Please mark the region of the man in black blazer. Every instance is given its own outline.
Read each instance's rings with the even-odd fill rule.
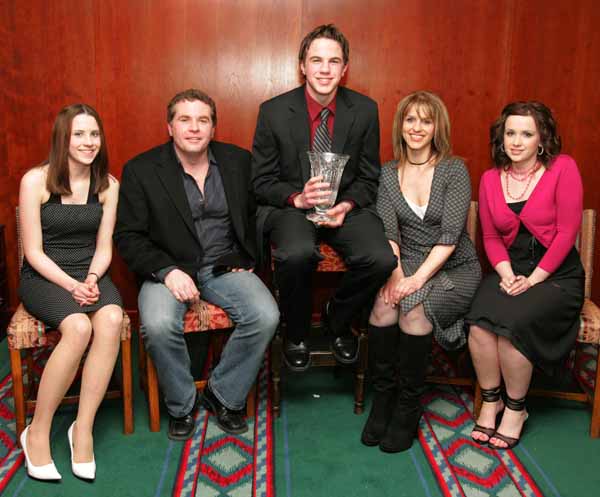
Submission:
[[[350,332],[350,324],[354,316],[371,303],[374,296],[396,266],[396,260],[384,235],[382,223],[372,209],[376,196],[380,171],[378,110],[375,102],[365,96],[338,85],[347,69],[349,50],[348,41],[334,25],[324,25],[316,28],[303,39],[299,55],[300,67],[307,84],[263,103],[260,108],[252,151],[252,181],[259,205],[257,219],[259,242],[266,236],[274,248],[272,254],[275,264],[275,279],[280,291],[281,309],[287,325],[284,346],[284,360],[291,369],[300,371],[309,367],[310,356],[306,339],[310,327],[311,307],[311,277],[320,257],[317,247],[319,240],[325,241],[343,256],[348,268],[334,297],[323,307],[322,320],[332,336],[332,350],[339,363],[350,364],[357,360],[357,341]],[[341,180],[336,203],[327,213],[335,220],[316,226],[305,218],[306,213],[319,202],[328,185],[310,176],[309,150],[329,151],[351,155]]]
[[[248,429],[242,413],[247,394],[254,381],[267,346],[275,331],[279,318],[277,306],[269,291],[252,271],[255,258],[255,204],[250,185],[250,153],[233,145],[212,141],[217,120],[215,102],[203,92],[192,89],[176,94],[167,107],[168,130],[172,140],[137,156],[126,164],[123,173],[114,239],[123,258],[142,283],[138,299],[142,333],[148,351],[155,363],[161,388],[170,417],[168,435],[173,440],[185,440],[193,435],[195,427],[193,416],[199,401],[216,414],[218,425],[229,433],[242,433]],[[213,371],[201,399],[198,398],[190,368],[190,360],[183,334],[183,317],[189,305],[201,297],[205,300],[223,308],[237,325],[226,345],[220,361]]]

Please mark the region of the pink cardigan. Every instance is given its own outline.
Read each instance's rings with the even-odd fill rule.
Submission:
[[[517,235],[520,221],[547,250],[538,266],[551,274],[558,268],[574,245],[581,224],[583,200],[583,191],[581,178],[575,161],[569,156],[564,154],[558,156],[542,175],[518,217],[507,204],[504,197],[500,174],[500,169],[496,168],[486,171],[481,178],[479,193],[479,211],[486,254],[493,267],[502,261],[509,260],[507,248],[511,246]]]

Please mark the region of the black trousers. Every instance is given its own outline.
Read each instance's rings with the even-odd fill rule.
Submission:
[[[280,293],[281,312],[287,324],[287,338],[296,343],[306,338],[310,329],[312,308],[311,291],[312,275],[321,257],[318,248],[319,241],[329,244],[343,257],[348,269],[344,274],[339,287],[330,303],[331,320],[334,334],[341,334],[348,329],[353,318],[366,306],[372,305],[376,293],[397,266],[397,261],[385,236],[381,219],[368,209],[353,209],[346,217],[343,225],[338,228],[319,228],[305,218],[306,211],[287,207],[271,213],[265,222],[265,230],[274,248],[272,254],[275,267],[275,281]]]

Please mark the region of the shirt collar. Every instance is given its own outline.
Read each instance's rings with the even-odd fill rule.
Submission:
[[[308,112],[311,121],[318,119],[323,108],[328,108],[332,116],[335,116],[336,106],[336,98],[334,97],[330,103],[326,106],[321,105],[321,104],[312,98],[308,92],[307,87],[305,87],[305,94]]]
[[[218,163],[210,145],[209,143],[208,149],[208,153],[209,165],[212,166],[218,166]],[[172,151],[177,163],[182,170],[183,172],[183,167],[179,158],[176,152],[175,151],[175,147],[173,141],[172,144]]]

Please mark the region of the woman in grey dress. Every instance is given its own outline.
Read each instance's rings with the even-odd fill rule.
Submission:
[[[71,469],[76,476],[86,479],[95,479],[95,468],[92,429],[97,409],[105,393],[119,350],[121,325],[123,317],[121,298],[107,273],[112,254],[112,234],[115,222],[118,197],[118,181],[108,174],[108,161],[102,124],[95,110],[85,104],[75,104],[62,109],[54,122],[49,161],[28,171],[22,178],[19,196],[19,211],[25,260],[23,265],[19,293],[24,305],[31,314],[61,332],[61,338],[45,365],[39,386],[36,406],[32,422],[22,432],[20,440],[25,456],[28,475],[39,480],[60,480],[61,476],[53,463],[50,448],[50,432],[54,414],[71,383],[90,341],[93,328],[94,336],[83,366],[80,397],[76,420],[67,431],[71,454]]]
[[[383,221],[387,238],[399,261],[397,267],[379,293],[369,318],[369,367],[375,392],[370,414],[362,433],[361,441],[368,446],[378,445],[382,451],[391,452],[407,450],[412,444],[422,412],[419,400],[423,391],[432,333],[440,345],[448,349],[457,349],[466,343],[463,320],[481,277],[481,270],[475,250],[465,230],[465,224],[471,197],[470,176],[461,159],[450,156],[450,126],[447,110],[438,96],[422,91],[407,96],[399,104],[394,120],[393,132],[394,160],[383,165],[376,207]]]

